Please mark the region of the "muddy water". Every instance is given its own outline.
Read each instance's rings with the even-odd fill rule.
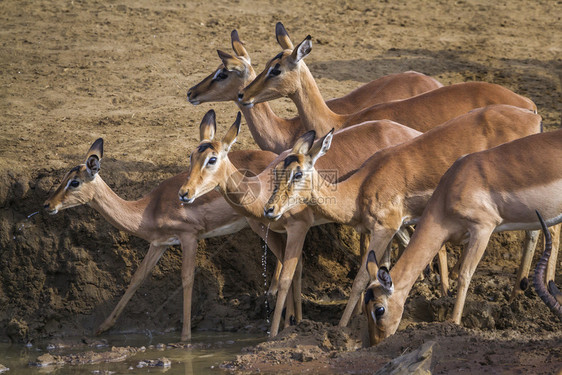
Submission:
[[[77,374],[130,374],[163,373],[170,375],[180,374],[185,375],[208,373],[222,373],[218,366],[225,361],[234,359],[243,347],[254,345],[265,340],[264,336],[228,333],[200,333],[194,335],[192,342],[193,348],[172,348],[167,344],[177,342],[177,336],[167,335],[118,335],[106,336],[100,339],[106,345],[89,347],[83,344],[76,344],[81,341],[79,338],[53,342],[60,348],[49,350],[49,345],[54,343],[48,341],[39,343],[30,347],[22,345],[12,345],[5,343],[0,343],[0,363],[10,369],[6,374],[20,374],[24,375],[39,374],[54,374],[58,375]],[[49,353],[55,356],[82,353],[89,351],[110,351],[112,346],[127,347],[146,347],[145,351],[137,353],[120,362],[112,362],[93,364],[38,367],[30,365],[42,354]],[[159,359],[164,357],[171,361],[171,366],[166,368],[160,367],[140,367],[138,362]]]

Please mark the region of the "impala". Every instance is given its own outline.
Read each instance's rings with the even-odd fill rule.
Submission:
[[[141,264],[134,274],[125,293],[107,319],[101,324],[96,333],[101,333],[112,327],[130,299],[154,267],[168,246],[180,244],[182,249],[183,324],[181,336],[182,342],[191,338],[191,306],[197,244],[199,239],[224,235],[236,232],[248,225],[246,219],[230,207],[219,193],[212,192],[204,196],[194,205],[184,206],[177,200],[177,191],[188,176],[185,172],[166,180],[144,197],[136,201],[126,201],[117,196],[98,174],[103,153],[103,140],[100,138],[94,142],[87,154],[86,162],[71,169],[65,176],[59,186],[43,205],[50,214],[55,214],[60,210],[84,204],[90,205],[114,226],[150,242],[150,247]],[[234,165],[249,165],[255,173],[262,171],[276,155],[266,151],[232,152],[231,157]],[[280,255],[278,250],[282,250],[282,240],[275,234],[269,234],[267,241],[273,251]]]
[[[291,208],[291,203],[308,204],[317,214],[336,222],[350,225],[360,232],[371,234],[369,249],[373,250],[379,260],[383,259],[383,255],[393,236],[402,226],[416,223],[443,174],[456,159],[465,154],[482,150],[541,131],[541,116],[524,109],[506,105],[495,105],[473,111],[449,121],[414,139],[378,152],[371,157],[353,174],[346,179],[335,184],[324,180],[315,167],[315,163],[330,147],[332,131],[322,138],[323,147],[307,147],[296,149],[276,166],[275,190],[264,210],[266,216],[274,220]],[[349,301],[340,322],[340,326],[347,326],[354,305],[368,281],[368,274],[362,266],[354,281]],[[412,270],[411,277],[416,273]],[[349,153],[342,158],[349,157]]]
[[[536,111],[536,106],[532,101],[498,85],[482,82],[461,83],[443,87],[406,99],[376,105],[352,114],[335,114],[324,102],[315,81],[303,60],[311,51],[312,44],[310,35],[294,49],[286,49],[273,58],[251,84],[245,87],[239,94],[239,101],[244,106],[251,106],[258,103],[282,97],[288,97],[296,104],[301,121],[307,130],[314,130],[325,135],[332,128],[338,129],[370,120],[389,119],[423,132],[471,110],[493,104],[507,104]]]
[[[234,101],[243,113],[253,138],[261,149],[280,153],[291,148],[298,137],[307,131],[299,118],[285,119],[275,115],[268,103],[259,103],[252,107],[244,106],[238,102],[238,94],[240,90],[254,80],[256,74],[252,66],[250,57],[239,38],[237,31],[233,30],[231,34],[231,43],[234,55],[221,51],[217,51],[222,63],[214,72],[189,89],[187,95],[189,102],[195,105],[208,102]],[[420,73],[411,71],[385,76],[370,82],[340,98],[328,100],[325,104],[336,113],[352,113],[378,103],[409,97],[444,86],[436,80]],[[278,23],[277,41],[286,49],[294,48],[282,24]]]
[[[235,210],[248,217],[270,226],[270,231],[283,233],[287,236],[276,304],[270,332],[272,337],[278,333],[283,306],[300,258],[305,237],[309,227],[331,221],[320,215],[315,215],[311,209],[303,205],[295,206],[275,222],[271,223],[263,216],[263,207],[272,192],[272,172],[274,167],[283,160],[286,153],[280,155],[262,172],[256,176],[246,176],[230,159],[229,149],[235,141],[240,128],[240,112],[237,119],[220,142],[214,139],[216,123],[210,121],[201,123],[201,143],[191,154],[191,164],[189,178],[179,190],[179,196],[182,201],[190,203],[214,189],[218,188]],[[373,153],[380,149],[400,143],[418,136],[419,132],[387,120],[383,120],[348,128],[334,135],[333,153],[318,164],[331,172],[331,178],[337,179],[344,178],[356,168]],[[300,287],[295,288],[295,299],[300,298]],[[297,322],[301,319],[303,313],[297,309]],[[244,168],[255,170],[249,163]],[[314,138],[314,133],[309,133],[310,140]],[[297,308],[301,305],[296,301]]]
[[[538,211],[537,212],[545,238],[545,248],[543,254],[537,263],[534,275],[534,286],[536,291],[539,296],[551,310],[557,316],[562,319],[562,294],[556,286],[553,280],[548,281],[548,289],[545,285],[545,271],[549,262],[551,263],[552,240],[551,235],[544,220]]]
[[[494,232],[514,230],[538,230],[540,226],[536,219],[535,210],[540,211],[549,226],[562,222],[562,130],[529,136],[491,149],[471,154],[457,160],[442,177],[421,218],[409,245],[391,270],[382,267],[378,269],[371,255],[367,267],[371,282],[365,294],[365,308],[368,312],[370,338],[372,346],[395,332],[401,319],[405,301],[415,281],[416,272],[421,271],[446,241],[467,242],[458,278],[458,294],[451,319],[457,324],[461,323],[462,312],[470,280],[487,246],[490,236]]]

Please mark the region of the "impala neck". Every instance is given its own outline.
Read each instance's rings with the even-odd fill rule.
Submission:
[[[237,169],[228,158],[227,160],[227,166],[223,180],[219,186],[221,192],[229,204],[234,208],[242,212],[246,216],[252,217],[260,220],[264,218],[264,206],[267,201],[267,189],[269,185],[267,178],[270,172],[269,168],[265,169],[259,176],[246,176]]]
[[[442,220],[436,219],[434,215],[426,214],[421,222],[418,224],[409,244],[390,272],[394,285],[394,293],[400,302],[404,303],[411,289],[421,273],[432,260],[448,238],[449,231],[441,224]]]
[[[274,152],[278,154],[292,147],[295,137],[300,136],[299,132],[299,128],[295,127],[295,121],[287,120],[277,116],[270,107],[268,103],[259,103],[250,108],[242,105],[236,100],[238,106],[242,112],[245,118],[253,138],[260,149]]]
[[[335,222],[354,226],[360,223],[360,214],[357,201],[359,196],[360,182],[354,175],[344,181],[334,184],[325,179],[314,169],[313,174],[314,182],[312,190],[312,204],[310,204],[316,211],[325,217]]]
[[[101,214],[106,220],[119,229],[129,232],[144,239],[142,226],[143,220],[143,214],[147,205],[147,200],[143,198],[137,201],[127,201],[121,198],[104,182],[102,178],[98,175],[92,183],[96,184],[94,197],[88,204]]]
[[[333,128],[340,128],[345,118],[333,112],[326,104],[321,94],[315,81],[306,64],[302,63],[299,72],[299,76],[300,84],[297,85],[297,90],[288,96],[297,106],[299,115],[302,123],[306,130],[314,130],[319,134],[325,134]]]

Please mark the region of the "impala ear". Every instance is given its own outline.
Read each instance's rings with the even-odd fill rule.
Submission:
[[[250,57],[245,48],[243,45],[244,44],[240,39],[237,30],[233,30],[231,33],[231,40],[232,48],[236,55],[245,59],[250,63]]]
[[[215,111],[211,109],[204,116],[201,122],[200,127],[200,142],[207,141],[213,141],[216,131],[216,116]]]
[[[313,144],[314,140],[316,136],[316,131],[312,130],[306,133],[297,139],[297,140],[294,145],[291,153],[294,154],[305,154],[309,151]]]
[[[241,121],[241,114],[242,113],[238,112],[235,122],[232,125],[222,140],[223,148],[227,153],[235,142],[237,137],[239,133]]]
[[[289,37],[289,35],[284,26],[281,22],[277,22],[275,30],[276,34],[276,38],[278,43],[284,50],[287,49],[293,50],[294,46],[292,42]]]
[[[226,70],[231,71],[238,71],[242,72],[246,69],[245,68],[244,64],[237,58],[230,54],[220,50],[217,50],[218,55],[222,62],[225,67]]]
[[[390,295],[393,291],[393,285],[391,277],[388,269],[384,266],[383,266],[381,267],[380,267],[377,273],[377,279],[385,291]]]
[[[318,158],[322,156],[329,150],[333,136],[334,128],[332,128],[330,132],[329,132],[321,139],[313,145],[308,153],[312,160],[312,165],[314,165]]]
[[[296,64],[300,61],[310,53],[312,49],[311,37],[309,34],[293,51],[291,55],[294,63]]]
[[[87,170],[91,177],[98,173],[100,169],[100,162],[103,155],[103,138],[98,138],[92,145],[89,150],[86,156],[86,161],[85,163]]]

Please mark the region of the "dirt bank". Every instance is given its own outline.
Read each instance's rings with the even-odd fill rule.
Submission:
[[[238,111],[233,103],[206,104],[195,108],[185,101],[186,90],[220,64],[215,49],[230,50],[229,31],[239,29],[257,71],[280,50],[274,39],[274,23],[282,20],[296,43],[310,33],[313,37],[313,53],[306,59],[326,98],[339,96],[367,81],[386,74],[413,69],[431,75],[445,84],[476,80],[498,83],[534,100],[548,130],[560,127],[562,35],[560,31],[561,2],[513,0],[504,4],[483,1],[335,2],[312,3],[289,0],[272,5],[267,1],[123,2],[89,2],[75,1],[4,1],[0,3],[2,53],[0,59],[0,285],[0,338],[23,341],[40,337],[91,333],[116,304],[147,250],[148,243],[114,229],[89,207],[77,207],[50,217],[41,211],[42,202],[70,168],[82,162],[89,145],[100,136],[106,141],[101,176],[122,198],[137,199],[164,179],[186,169],[187,153],[198,141],[197,127],[205,111],[216,109],[220,134]],[[439,337],[440,348],[456,347],[451,360],[461,357],[458,337],[476,338],[461,356],[476,356],[471,348],[492,345],[491,365],[524,352],[527,363],[541,365],[560,358],[560,336],[548,336],[562,328],[531,290],[510,305],[506,304],[519,257],[520,235],[497,235],[471,285],[464,323],[471,331],[439,324],[416,326],[400,333],[406,342],[410,335]],[[194,329],[257,330],[266,329],[259,239],[249,229],[237,234],[200,243],[194,292],[193,321]],[[314,229],[307,238],[304,259],[305,317],[326,324],[336,323],[344,305],[332,302],[345,299],[358,264],[356,235],[335,225]],[[129,304],[114,330],[177,330],[181,325],[180,249],[172,246]],[[452,307],[452,298],[438,296],[436,280],[431,278],[415,287],[404,324],[443,320]],[[357,324],[347,344],[327,350],[317,343],[310,344],[322,352],[355,348],[360,335]],[[272,103],[276,112],[289,118],[297,111],[286,99]],[[243,127],[236,149],[256,147],[247,129]],[[345,352],[334,357],[335,365],[346,369],[355,354]],[[374,361],[379,364],[404,349],[397,349]],[[534,350],[518,349],[529,343]],[[383,349],[370,349],[370,357]],[[274,265],[270,255],[268,270]]]

